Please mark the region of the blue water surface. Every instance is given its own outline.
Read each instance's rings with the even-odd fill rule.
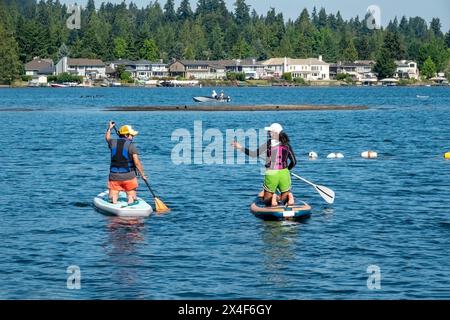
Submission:
[[[369,110],[347,111],[250,112],[106,112],[109,107],[151,105],[193,105],[192,96],[210,94],[210,88],[0,89],[1,144],[0,243],[0,299],[450,299],[450,161],[443,159],[444,152],[450,151],[450,88],[404,88],[225,88],[235,104],[306,104],[367,105]],[[262,182],[259,164],[205,164],[175,165],[170,157],[177,142],[170,139],[174,130],[183,128],[194,134],[194,121],[200,121],[203,131],[214,128],[223,133],[228,129],[259,129],[276,121],[283,125],[290,137],[299,162],[294,171],[305,178],[333,189],[336,193],[336,203],[328,206],[313,188],[300,181],[293,182],[295,196],[313,206],[311,219],[301,222],[265,222],[254,217],[248,209]],[[140,133],[135,140],[152,186],[173,212],[162,216],[154,215],[143,221],[124,221],[98,213],[92,206],[93,196],[105,190],[110,158],[103,134],[111,118],[120,124],[132,124]],[[78,266],[81,271],[81,290],[67,288],[68,266]],[[369,290],[367,267],[377,265],[381,272],[380,289]],[[380,158],[373,160],[361,159],[360,152],[376,149]],[[346,158],[337,160],[325,159],[329,152],[342,152]],[[139,195],[152,203],[150,192],[141,183]],[[307,159],[308,151],[316,151],[320,158],[314,162]],[[209,142],[205,141],[202,147],[192,145],[192,152],[205,150]]]

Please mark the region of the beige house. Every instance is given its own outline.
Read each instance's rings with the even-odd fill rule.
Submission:
[[[42,59],[36,56],[33,60],[25,64],[25,73],[27,76],[31,76],[32,79],[29,83],[30,86],[39,86],[47,84],[47,76],[55,74],[55,67],[52,59]]]
[[[298,59],[286,58],[275,58],[269,59],[261,63],[265,66],[265,72],[264,76],[270,78],[270,77],[279,78],[281,77],[283,73],[291,73],[293,79],[298,78],[302,78],[305,80],[330,80],[330,65],[322,60],[322,55],[317,58]]]
[[[223,79],[226,75],[225,71],[225,67],[214,61],[190,60],[177,60],[168,65],[169,74],[174,77],[180,76],[186,79],[195,79],[199,80],[206,79]]]

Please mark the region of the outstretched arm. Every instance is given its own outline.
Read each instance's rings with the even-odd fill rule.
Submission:
[[[236,141],[233,141],[231,144],[233,147],[243,152],[247,155],[251,157],[259,157],[260,155],[264,155],[267,149],[267,144],[265,143],[260,146],[257,150],[253,151],[249,150],[248,148],[244,148],[241,144]]]

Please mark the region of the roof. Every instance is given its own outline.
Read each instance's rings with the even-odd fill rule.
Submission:
[[[286,59],[286,61],[288,65],[328,65],[330,64],[316,58],[299,59],[287,58],[272,58],[262,62],[263,65],[283,65]]]
[[[54,71],[54,65],[52,60],[50,59],[44,59],[36,58],[26,64],[25,66],[25,70],[28,71],[37,71],[38,74],[52,74]]]
[[[68,58],[67,60],[67,64],[71,66],[82,66],[99,67],[103,67],[106,65],[99,59],[93,59],[75,58]]]
[[[181,63],[186,66],[191,65],[204,65],[208,66],[212,63],[211,61],[203,60],[177,60]]]

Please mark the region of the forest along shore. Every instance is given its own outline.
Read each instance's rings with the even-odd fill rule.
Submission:
[[[113,107],[104,110],[107,111],[181,111],[255,111],[313,111],[336,110],[367,110],[368,106],[349,106],[327,105],[238,105],[216,106],[204,105],[200,106],[186,105],[184,106],[135,106]]]

